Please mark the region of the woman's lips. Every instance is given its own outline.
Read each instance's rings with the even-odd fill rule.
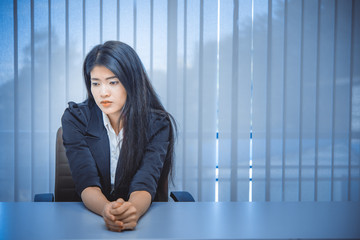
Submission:
[[[110,101],[101,101],[100,104],[104,107],[109,107],[110,106],[112,102]]]

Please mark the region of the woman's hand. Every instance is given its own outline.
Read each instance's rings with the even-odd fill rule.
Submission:
[[[136,226],[139,219],[148,209],[151,203],[151,197],[149,193],[144,191],[139,191],[131,193],[129,201],[125,202],[124,200],[120,198],[116,201],[105,204],[101,215],[102,215],[106,225],[109,230],[119,232],[125,230],[133,230]]]
[[[123,230],[123,222],[119,221],[114,214],[112,214],[113,209],[115,209],[121,206],[121,203],[114,202],[110,202],[106,204],[105,203],[104,208],[101,214],[104,220],[106,226],[109,230],[119,232]]]
[[[137,209],[132,202],[126,202],[122,199],[121,198],[112,204],[112,209],[110,209],[110,214],[114,216],[116,222],[121,222],[122,226],[121,230],[133,230],[136,226],[140,216]]]
[[[119,232],[125,230],[132,230],[136,227],[139,217],[138,212],[134,205],[130,202],[126,202],[121,198],[116,201],[106,204],[102,213],[103,218],[108,229],[112,231],[116,231]]]

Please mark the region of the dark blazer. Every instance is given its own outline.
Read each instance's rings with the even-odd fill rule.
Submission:
[[[132,192],[141,190],[149,192],[153,200],[158,201],[167,201],[167,174],[162,174],[162,170],[165,162],[168,158],[168,151],[170,131],[170,122],[166,116],[162,114],[153,112],[150,115],[149,127],[147,136],[149,140],[145,150],[143,159],[137,171],[130,182],[126,183],[120,183],[122,171],[120,168],[121,157],[117,165],[114,190],[115,191],[111,191],[110,173],[110,147],[107,132],[103,122],[102,112],[94,102],[89,100],[78,104],[69,101],[69,106],[65,111],[62,118],[63,139],[64,145],[75,185],[77,193],[81,196],[81,192],[86,188],[92,186],[99,186],[108,200],[113,201],[120,197],[127,200]]]

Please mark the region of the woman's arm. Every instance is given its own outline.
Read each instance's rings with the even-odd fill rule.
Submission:
[[[151,202],[151,194],[146,191],[136,191],[132,193],[131,194],[129,200],[130,204],[131,202],[137,210],[137,213],[139,217],[143,216],[150,206]]]
[[[102,216],[103,211],[106,204],[110,203],[106,198],[101,191],[102,190],[98,187],[87,187],[82,191],[81,196],[83,202],[87,208],[97,214]]]
[[[146,212],[150,206],[151,204],[151,194],[146,191],[136,191],[132,193],[131,194],[128,202],[132,204],[135,207],[136,211],[136,221],[142,217]],[[126,222],[125,219],[124,222]]]

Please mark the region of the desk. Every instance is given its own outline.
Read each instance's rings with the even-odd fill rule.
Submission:
[[[312,202],[294,203],[289,202],[281,203],[257,202],[253,203],[241,202],[233,202],[213,203],[209,202],[183,203],[153,203],[146,215],[140,220],[136,230],[119,233],[111,232],[106,229],[102,218],[87,210],[82,203],[60,203],[9,202],[0,204],[0,239],[135,239],[267,239],[287,239],[291,238],[304,239],[339,239],[360,238],[360,203],[352,202],[326,202],[316,203]]]

